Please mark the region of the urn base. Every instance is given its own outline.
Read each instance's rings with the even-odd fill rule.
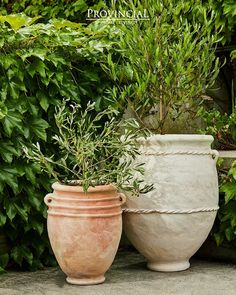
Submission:
[[[182,271],[188,269],[190,266],[190,264],[188,260],[184,261],[168,262],[148,262],[147,264],[147,268],[153,271],[168,272]]]
[[[102,275],[103,276],[93,277],[85,277],[77,278],[67,277],[66,280],[69,284],[80,285],[94,285],[103,283],[105,281],[105,277]]]

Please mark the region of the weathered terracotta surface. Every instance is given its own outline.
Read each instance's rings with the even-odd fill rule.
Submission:
[[[129,196],[126,205],[127,209],[151,209],[172,210],[184,210],[188,211],[193,209],[210,208],[217,208],[219,195],[218,188],[218,181],[216,167],[216,157],[214,160],[211,154],[211,143],[214,137],[203,135],[156,135],[151,137],[146,141],[142,143],[140,150],[141,154],[138,160],[145,164],[145,181],[154,184],[155,189],[147,194],[141,195],[137,198]],[[176,214],[160,213],[143,214],[125,213],[123,217],[125,233],[131,242],[146,258],[148,262],[147,267],[152,270],[161,271],[177,271],[189,268],[189,259],[199,248],[207,237],[212,227],[217,211],[211,212],[201,212],[189,214]],[[184,151],[189,153],[179,154]],[[155,155],[162,152],[162,155]]]
[[[52,194],[48,194],[45,198],[45,202],[48,206],[48,232],[51,245],[57,260],[62,270],[67,276],[67,282],[74,284],[85,285],[102,283],[105,279],[104,275],[112,263],[118,248],[122,230],[121,207],[125,200],[125,196],[118,193],[113,185],[99,186],[93,188],[89,188],[88,192],[84,193],[82,187],[62,185],[55,182],[52,186],[54,190]]]

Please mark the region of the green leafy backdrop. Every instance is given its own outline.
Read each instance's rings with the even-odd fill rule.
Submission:
[[[22,1],[14,0],[2,0],[0,10],[2,14],[7,14],[23,12],[29,16],[34,17],[40,15],[42,16],[45,22],[53,18],[65,18],[77,22],[81,22],[86,20],[87,12],[88,8],[93,9],[99,10],[100,8],[105,7],[105,0],[74,0],[76,1],[68,0],[20,0]]]
[[[46,24],[33,24],[36,20],[21,15],[1,17],[0,21],[0,139],[0,232],[4,232],[7,239],[7,251],[0,252],[0,272],[9,262],[24,268],[36,269],[45,265],[51,265],[55,262],[50,249],[46,231],[46,207],[43,202],[43,198],[47,191],[50,191],[50,181],[46,175],[42,173],[37,165],[27,162],[22,156],[22,143],[30,148],[29,143],[38,141],[45,152],[56,152],[51,142],[51,134],[55,133],[54,108],[65,99],[86,105],[88,100],[95,101],[97,110],[101,108],[106,87],[109,81],[105,80],[105,76],[97,61],[102,51],[109,47],[105,37],[107,34],[105,28],[99,30],[92,25],[86,28],[66,21],[56,21]]]

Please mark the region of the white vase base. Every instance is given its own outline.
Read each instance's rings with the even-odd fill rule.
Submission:
[[[104,282],[105,281],[105,277],[103,276],[97,276],[99,277],[84,278],[86,277],[82,278],[75,278],[67,277],[66,280],[68,283],[78,285],[91,285],[100,284]]]
[[[190,264],[188,260],[184,261],[174,262],[148,262],[147,264],[147,268],[153,271],[168,272],[182,271],[188,269],[190,266]]]

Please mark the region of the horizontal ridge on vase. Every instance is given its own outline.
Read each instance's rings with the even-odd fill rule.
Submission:
[[[211,150],[212,136],[204,135],[154,135],[146,139],[140,141],[140,154],[137,160],[145,164],[145,182],[154,184],[154,190],[146,194],[141,194],[138,198],[128,195],[123,216],[123,224],[124,230],[128,238],[138,251],[146,257],[147,261],[147,267],[152,270],[159,271],[178,271],[187,269],[189,266],[189,259],[199,248],[207,237],[213,225],[217,213],[219,192],[218,191],[218,180],[216,166],[216,162],[218,155],[217,151]]]
[[[125,201],[125,195],[117,192],[116,188],[111,185],[103,185],[89,188],[87,192],[84,192],[83,188],[79,186],[65,185],[58,183],[53,183],[53,194],[48,194],[45,198],[45,202],[48,207],[48,218],[47,222],[49,239],[54,253],[59,264],[62,270],[67,276],[67,282],[72,284],[85,285],[98,284],[104,282],[105,278],[104,274],[110,267],[115,257],[121,236],[122,227],[121,206]]]

